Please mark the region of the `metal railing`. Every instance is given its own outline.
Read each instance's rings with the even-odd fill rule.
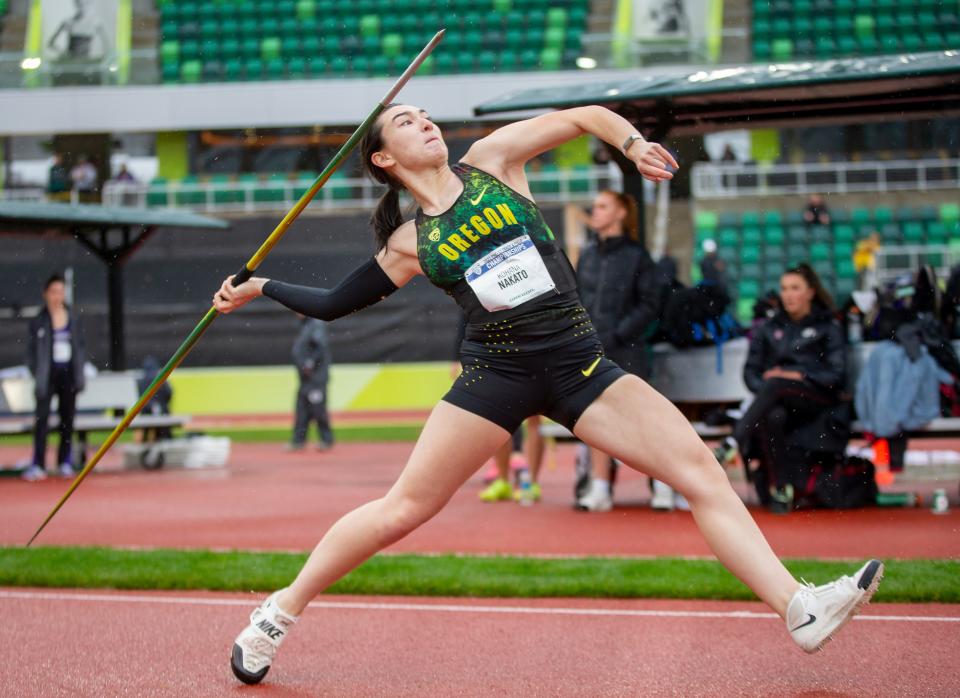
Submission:
[[[0,189],[0,200],[17,201],[44,201],[48,200],[48,196],[46,190],[38,187],[39,188],[26,188]]]
[[[940,279],[948,279],[953,266],[960,261],[960,250],[947,245],[883,245],[875,252],[876,268],[870,280],[870,286],[886,284],[905,274],[915,274],[921,264],[931,265]]]
[[[0,52],[0,89],[19,88],[42,88],[66,86],[97,86],[127,84],[149,85],[159,83],[158,54],[156,47],[130,50],[126,75],[116,54],[110,54],[98,59],[84,60],[60,60],[49,57],[29,58],[21,52]]]
[[[239,181],[233,182],[161,183],[148,185],[122,182],[106,182],[103,188],[103,205],[115,206],[156,207],[194,210],[210,213],[247,213],[289,210],[314,180],[268,180],[252,182]],[[608,188],[621,189],[622,175],[616,167],[592,167],[588,168],[527,173],[531,188],[538,202],[559,202],[568,203],[589,202],[600,190]],[[309,210],[319,213],[372,208],[385,190],[384,186],[364,178],[336,178],[327,182],[309,205]]]
[[[745,196],[762,196],[818,193],[833,194],[898,191],[928,191],[960,188],[960,159],[921,159],[916,160],[876,161],[766,165],[759,164],[696,163],[691,170],[693,196],[697,199],[729,199]]]

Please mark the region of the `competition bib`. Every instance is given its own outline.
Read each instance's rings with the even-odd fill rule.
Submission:
[[[72,350],[69,338],[54,338],[52,350],[52,359],[54,363],[64,364],[70,362],[72,355]]]
[[[524,302],[556,288],[555,284],[529,235],[523,235],[500,246],[480,259],[466,271],[465,278],[484,308],[490,312],[514,308]]]

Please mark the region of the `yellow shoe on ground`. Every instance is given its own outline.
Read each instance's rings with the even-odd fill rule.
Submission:
[[[508,501],[513,498],[513,489],[508,481],[500,478],[495,480],[479,494],[479,498],[485,502]]]

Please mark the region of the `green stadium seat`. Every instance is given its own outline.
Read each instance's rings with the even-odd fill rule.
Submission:
[[[259,58],[261,52],[259,40],[254,38],[244,38],[240,44],[240,57],[247,59]]]
[[[737,285],[738,295],[741,299],[755,299],[760,296],[761,291],[759,281],[754,278],[752,279],[742,278]],[[752,311],[752,305],[755,300],[751,301],[751,313]]]
[[[879,52],[880,48],[879,42],[875,36],[865,36],[858,38],[857,42],[860,52],[864,54],[874,54]]]
[[[761,219],[759,211],[747,210],[741,214],[740,223],[742,227],[757,227],[761,224]]]
[[[717,241],[720,247],[733,248],[739,248],[740,244],[740,232],[734,228],[723,228],[720,229]]]
[[[834,267],[832,262],[828,260],[815,260],[811,262],[811,266],[824,283],[831,284],[834,276]]]
[[[855,239],[855,232],[852,225],[842,223],[833,225],[833,238],[836,243],[852,243]]]
[[[838,279],[849,279],[856,278],[855,266],[851,257],[847,257],[836,260],[836,275]]]
[[[215,20],[206,20],[200,23],[200,35],[201,39],[218,38],[221,34],[221,30],[220,23]]]
[[[808,227],[808,241],[815,243],[824,243],[832,240],[832,233],[829,226],[817,225],[813,225]]]
[[[299,0],[296,5],[296,16],[298,20],[306,20],[315,18],[316,8],[313,0]]]
[[[763,238],[761,231],[758,227],[751,227],[753,226],[743,228],[740,236],[742,246],[759,248],[762,244]]]
[[[288,194],[288,180],[286,175],[281,173],[276,173],[269,176],[266,183],[254,192],[254,201],[259,202],[276,202],[283,201],[287,198]],[[290,190],[289,195],[292,196],[292,190]]]
[[[885,244],[898,244],[902,238],[902,232],[899,224],[891,222],[880,226],[880,234],[881,242]]]
[[[765,265],[770,265],[776,268],[775,275],[781,274],[786,258],[786,249],[782,246],[770,246],[764,248],[763,257]]]
[[[784,228],[780,226],[765,226],[763,237],[766,248],[769,249],[775,246],[783,246],[786,237]]]
[[[837,37],[837,51],[840,56],[851,56],[857,53],[859,49],[858,43],[855,38],[846,34],[844,34]]]
[[[834,241],[833,246],[833,258],[836,260],[847,258],[852,258],[855,248],[853,241],[843,242]]]
[[[929,244],[945,244],[947,240],[947,228],[941,221],[929,221],[926,225],[926,239]]]
[[[736,227],[740,224],[739,214],[732,212],[721,212],[718,217],[718,227]]]
[[[167,206],[168,202],[167,194],[164,190],[168,183],[166,179],[162,177],[156,177],[150,182],[151,188],[147,193],[146,202],[147,207]]]
[[[303,55],[308,58],[320,56],[322,52],[322,48],[320,40],[317,36],[307,36],[302,39],[301,44],[301,50]]]
[[[279,21],[273,18],[265,18],[260,20],[260,35],[269,37],[272,36],[278,36],[280,33],[280,25]]]
[[[388,57],[396,57],[402,52],[403,46],[402,36],[399,34],[388,34],[383,37],[383,45],[382,43],[383,54]]]
[[[753,41],[753,54],[755,59],[760,60],[766,60],[770,58],[772,54],[771,41],[764,39],[755,39]]]
[[[280,39],[273,37],[261,39],[261,58],[265,63],[270,61],[279,59],[281,55],[281,44]]]
[[[559,50],[552,48],[544,48],[541,54],[541,66],[543,70],[554,71],[561,69],[561,61],[562,55]]]
[[[323,56],[315,56],[307,58],[307,68],[310,75],[316,77],[325,77],[328,69],[328,62]]]
[[[206,82],[222,82],[224,79],[224,67],[222,62],[218,60],[208,60],[203,62],[202,71],[202,79]]]
[[[779,210],[767,210],[762,215],[762,221],[764,225],[771,226],[780,226],[783,222],[783,216]]]
[[[526,71],[536,70],[540,59],[540,55],[536,50],[530,49],[523,49],[519,55],[519,66],[521,70]]]
[[[737,319],[742,323],[747,324],[752,320],[753,314],[753,308],[757,301],[756,297],[743,297],[736,301],[736,307]]]
[[[891,222],[894,220],[893,210],[891,208],[884,206],[876,207],[873,212],[873,220],[878,224],[883,224]]]
[[[306,59],[300,55],[287,60],[287,74],[292,79],[302,79],[306,78],[308,73]]]
[[[163,83],[174,83],[179,81],[180,73],[180,67],[179,63],[165,62],[162,67],[161,73]]]
[[[497,71],[497,54],[492,51],[487,50],[480,53],[477,60],[477,68],[480,73],[491,73]]]
[[[809,246],[809,257],[813,262],[822,261],[828,261],[831,257],[831,252],[829,246],[823,243],[815,243]]]
[[[960,205],[953,203],[944,203],[940,205],[939,219],[946,224],[955,223],[960,219]]]
[[[380,29],[380,18],[376,15],[365,15],[359,18],[359,27],[361,36],[375,36],[379,35]]]
[[[203,204],[206,200],[206,196],[203,191],[191,188],[199,184],[199,178],[195,175],[188,175],[180,180],[179,184],[183,186],[186,190],[180,190],[175,193],[175,200],[178,205],[196,205]],[[197,72],[199,76],[200,64],[197,62]]]
[[[809,234],[807,226],[802,224],[792,224],[787,227],[787,238],[790,243],[801,243],[806,244]]]
[[[201,81],[202,71],[202,63],[198,60],[187,60],[181,66],[181,70],[180,77],[182,82],[187,83],[198,83]]]
[[[242,201],[242,192],[232,185],[233,181],[231,175],[221,174],[215,174],[208,177],[208,182],[213,190],[213,201],[218,204],[231,203],[237,203]]]
[[[283,37],[280,41],[280,55],[288,59],[295,57],[302,57],[303,53],[300,40],[296,35],[289,35]]]
[[[365,76],[370,74],[372,69],[372,62],[370,57],[365,55],[360,55],[358,56],[354,56],[350,61],[350,71],[359,75]]]
[[[940,216],[938,208],[936,206],[928,205],[917,207],[916,211],[915,218],[922,221],[929,221],[940,220]]]
[[[224,62],[224,80],[232,82],[242,80],[242,64],[239,58],[228,58]]]
[[[718,227],[719,218],[717,213],[713,211],[698,211],[695,215],[694,225],[697,230],[706,229],[714,229]]]
[[[859,207],[853,209],[850,214],[851,218],[851,223],[855,226],[871,223],[872,217],[870,210],[866,208]]]
[[[182,41],[180,45],[180,56],[181,60],[197,60],[200,56],[200,45],[198,41],[194,40],[188,40],[186,41]]]
[[[854,19],[854,31],[857,38],[862,39],[875,36],[876,26],[876,22],[873,16],[868,14],[857,14]]]
[[[283,80],[286,76],[286,66],[284,60],[278,57],[270,60],[264,61],[265,71],[265,77],[269,80]]]
[[[263,62],[258,58],[249,58],[243,62],[243,72],[246,80],[260,80],[263,76]]]
[[[882,53],[897,53],[900,49],[900,41],[897,36],[888,34],[889,35],[881,35],[879,42],[880,44],[879,48]]]
[[[902,238],[904,243],[909,244],[922,244],[925,240],[926,236],[923,223],[916,221],[910,221],[902,224]]]
[[[735,276],[739,261],[739,252],[737,249],[729,247],[720,247],[717,253],[720,258],[728,265],[728,272],[731,276]]]
[[[759,247],[755,246],[749,247],[745,246],[740,249],[740,261],[742,265],[759,263],[761,256]]]
[[[776,39],[772,42],[771,49],[771,56],[773,60],[782,61],[788,61],[792,59],[794,54],[794,45],[792,41],[788,39]]]
[[[164,64],[171,63],[175,64],[179,62],[180,50],[180,46],[178,41],[165,41],[161,43],[160,52],[162,61]]]

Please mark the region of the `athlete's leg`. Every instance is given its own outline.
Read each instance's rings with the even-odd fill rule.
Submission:
[[[680,412],[665,398],[639,378],[627,375],[619,379],[609,387],[584,411],[573,430],[577,437],[613,456],[632,467],[666,483],[686,497],[698,526],[718,559],[781,616],[785,616],[787,605],[800,586],[775,555],[738,495],[732,488],[723,469]]]
[[[544,449],[544,439],[540,432],[541,418],[539,415],[533,415],[526,420],[526,432],[525,453],[531,476],[531,481],[535,483],[539,482],[539,475],[542,464]]]
[[[277,599],[279,606],[289,614],[299,615],[312,598],[378,551],[401,539],[440,511],[454,493],[490,456],[510,435],[504,429],[485,419],[442,400],[432,411],[399,479],[384,497],[365,504],[342,517],[328,531],[316,547],[295,580]]]

